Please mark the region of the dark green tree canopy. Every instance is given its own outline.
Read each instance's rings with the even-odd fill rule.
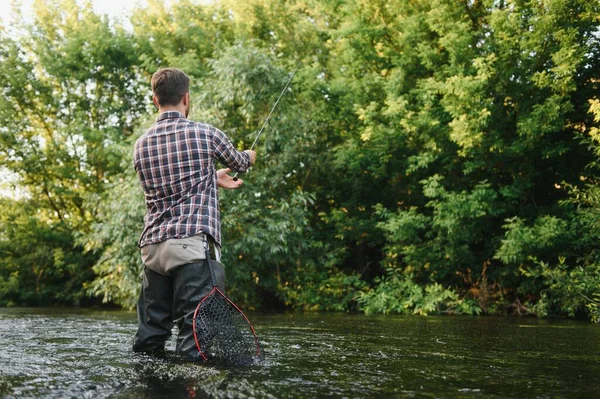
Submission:
[[[285,306],[296,308],[408,313],[472,313],[562,314],[600,319],[600,267],[597,260],[598,225],[597,164],[599,137],[600,4],[592,0],[502,1],[493,0],[321,1],[228,0],[205,6],[189,0],[167,5],[157,0],[133,13],[127,29],[75,1],[38,2],[33,23],[0,30],[0,168],[13,174],[25,197],[2,200],[8,204],[1,217],[0,304],[34,303],[42,290],[54,301],[80,301],[89,296],[126,306],[134,304],[141,265],[136,245],[145,206],[131,163],[131,144],[153,120],[148,80],[157,67],[182,67],[192,78],[192,119],[210,122],[226,132],[240,149],[249,146],[296,63],[304,63],[258,145],[259,160],[241,190],[221,193],[228,286],[231,296],[248,307]],[[55,276],[72,281],[67,293],[55,293]],[[41,257],[22,250],[30,239],[40,241]]]

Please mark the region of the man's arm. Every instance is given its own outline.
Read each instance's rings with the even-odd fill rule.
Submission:
[[[255,162],[256,154],[253,150],[239,151],[237,150],[226,135],[218,129],[214,128],[213,133],[214,153],[216,158],[222,163],[232,169],[240,172],[244,172]]]

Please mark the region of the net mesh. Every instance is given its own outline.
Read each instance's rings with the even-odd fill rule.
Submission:
[[[264,356],[250,325],[241,313],[218,291],[214,291],[199,307],[196,316],[194,332],[201,351],[211,362],[223,365],[250,365],[263,360]]]

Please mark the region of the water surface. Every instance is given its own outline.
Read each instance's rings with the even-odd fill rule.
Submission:
[[[600,398],[600,326],[583,322],[521,318],[420,317],[372,316],[325,313],[250,314],[266,354],[266,361],[260,366],[241,368],[224,368],[178,362],[171,358],[156,358],[131,353],[130,346],[137,326],[133,312],[50,309],[0,309],[0,397],[89,398],[205,398],[256,397],[260,398],[331,397],[363,398],[382,397],[415,398]],[[174,350],[172,339],[167,349]]]

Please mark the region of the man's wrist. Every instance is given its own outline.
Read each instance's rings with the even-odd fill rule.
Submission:
[[[250,167],[251,166],[255,163],[256,156],[256,152],[252,150],[244,150],[244,153],[248,154],[250,163]]]

